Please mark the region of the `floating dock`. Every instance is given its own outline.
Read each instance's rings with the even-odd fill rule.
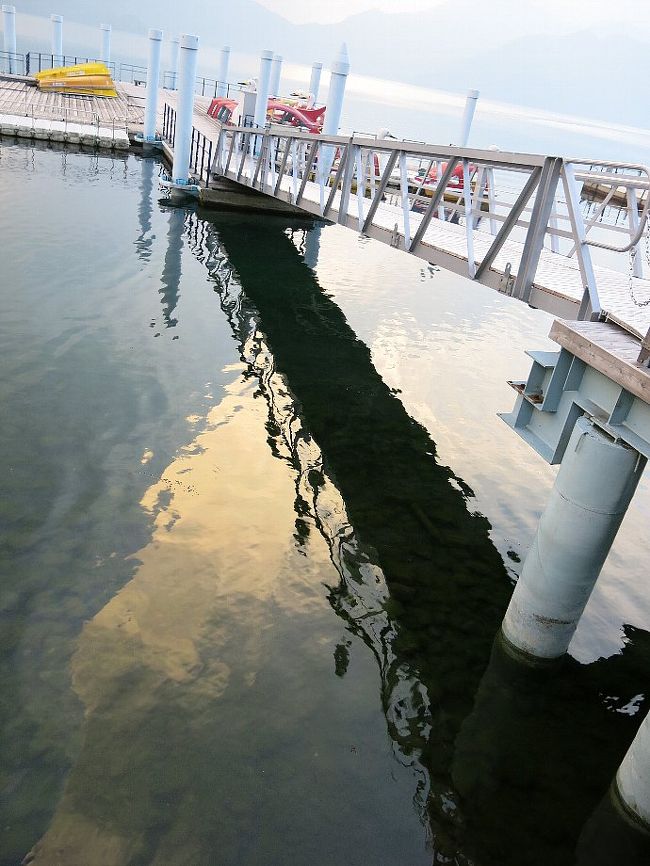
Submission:
[[[34,83],[33,79],[22,76],[2,75],[0,79],[0,133],[5,136],[28,138],[111,149],[127,150],[130,145],[130,137],[142,129],[144,111],[143,102],[132,92],[143,89],[116,84],[118,96],[113,98],[42,91]]]

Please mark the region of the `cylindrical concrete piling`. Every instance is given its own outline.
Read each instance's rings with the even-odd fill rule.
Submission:
[[[181,184],[186,184],[189,178],[189,164],[190,160],[194,91],[198,58],[199,36],[184,33],[180,38],[179,75],[174,155],[172,174],[174,183]]]
[[[224,46],[221,50],[218,74],[217,93],[217,97],[226,97],[228,90],[228,78],[230,54],[230,46]]]
[[[111,31],[112,29],[110,24],[100,24],[101,34],[101,50],[100,59],[105,63],[109,63],[111,58]]]
[[[170,68],[170,74],[169,81],[165,82],[171,90],[177,90],[178,74],[179,42],[179,38],[173,38],[170,42],[170,56],[169,60]]]
[[[349,59],[346,45],[343,42],[337,59],[332,63],[328,96],[323,128],[323,135],[337,135],[339,128],[347,79],[350,69]]]
[[[266,116],[270,82],[271,69],[273,58],[273,52],[269,50],[264,50],[260,56],[260,63],[254,117],[254,125],[260,127],[264,127],[266,123]]]
[[[16,25],[15,21],[16,15],[16,11],[14,5],[2,5],[3,21],[3,47],[5,52],[9,53],[7,68],[9,74],[15,74],[18,72],[17,65],[17,59],[11,55],[16,55]]]
[[[585,417],[580,417],[575,425],[546,508],[540,519],[536,536],[526,558],[502,625],[502,631],[507,643],[525,655],[544,660],[558,659],[565,654],[578,623],[640,478],[646,461],[639,453],[620,442],[610,438]]]
[[[145,141],[155,141],[156,127],[156,120],[159,86],[161,53],[163,34],[162,30],[150,29],[148,34],[149,44],[149,52],[147,74],[147,81],[143,137]]]
[[[461,130],[459,144],[462,147],[466,147],[468,143],[471,128],[479,94],[479,90],[469,90],[466,97],[466,101],[463,116],[461,123]]]
[[[313,96],[314,103],[317,103],[320,84],[320,81],[323,64],[319,62],[315,62],[312,66],[309,88],[309,91]]]
[[[650,712],[645,718],[621,764],[616,777],[615,786],[624,806],[644,826],[646,830],[650,831]]]
[[[273,56],[269,89],[269,96],[278,96],[280,92],[280,79],[283,59],[281,55],[276,54]]]
[[[350,66],[346,45],[343,42],[337,59],[332,63],[329,87],[323,126],[322,134],[334,136],[338,134],[346,84]],[[329,177],[335,157],[336,148],[328,145],[322,148],[319,159],[318,174],[322,184]]]
[[[56,14],[50,15],[51,25],[51,46],[54,66],[63,65],[63,16]]]

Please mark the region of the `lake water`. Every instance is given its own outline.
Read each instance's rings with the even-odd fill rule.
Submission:
[[[549,316],[338,227],[287,226],[283,221],[171,208],[159,201],[157,162],[3,143],[0,164],[2,422],[1,765],[0,863],[77,866],[232,866],[236,864],[534,866],[648,862],[642,843],[607,806],[611,778],[648,707],[650,607],[646,586],[650,492],[646,478],[639,488],[561,671],[550,675],[514,665],[494,640],[514,582],[555,474],[495,416],[514,402],[505,380],[527,374],[526,348],[548,348]]]

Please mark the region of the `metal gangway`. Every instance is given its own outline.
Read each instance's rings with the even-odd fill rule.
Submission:
[[[224,125],[204,114],[206,108],[195,106],[190,168],[211,202],[210,189],[222,178],[316,217],[335,222],[566,319],[612,321],[642,342],[642,353],[647,359],[650,322],[650,248],[648,238],[650,171],[645,165],[433,145],[358,135],[344,136],[313,135],[286,125],[269,125],[265,129]],[[175,127],[175,95],[166,93],[162,127],[163,137],[172,151]]]

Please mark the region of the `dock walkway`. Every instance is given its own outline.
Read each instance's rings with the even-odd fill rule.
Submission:
[[[133,88],[117,84],[118,97],[106,98],[42,91],[33,84],[32,80],[24,77],[3,75],[0,79],[0,132],[6,136],[15,136],[75,144],[84,144],[111,149],[129,149],[129,136],[142,129],[145,103],[137,97],[144,93],[133,92]]]
[[[249,187],[253,185],[257,169],[256,190],[291,204],[296,204],[296,187],[302,188],[297,206],[313,216],[323,216],[378,239],[397,247],[409,249],[405,240],[416,236],[423,218],[422,212],[409,211],[407,239],[404,236],[405,214],[404,202],[399,195],[382,195],[374,211],[370,225],[363,225],[370,205],[367,197],[362,200],[353,191],[336,190],[325,215],[324,203],[332,192],[327,186],[324,195],[320,185],[312,179],[295,181],[290,172],[283,174],[272,167],[259,171],[257,158],[247,155],[243,161],[238,153],[225,171],[226,157],[216,156],[210,176],[204,177],[209,187],[215,174]],[[584,277],[578,259],[556,252],[544,246],[541,250],[527,302],[552,314],[571,319],[577,318],[585,295]],[[468,245],[473,254],[474,269],[479,268],[495,239],[490,230],[490,220],[484,217],[472,231],[469,245],[466,227],[445,220],[431,219],[412,253],[442,268],[468,276]],[[650,278],[634,276],[596,263],[592,267],[602,311],[608,319],[643,340],[650,327],[650,304],[642,305],[650,296]],[[501,291],[509,292],[508,274],[515,278],[524,254],[525,242],[507,236],[479,281]],[[196,97],[193,123],[194,129],[212,143],[212,153],[216,153],[222,125],[206,114],[210,99]],[[174,111],[176,107],[176,92],[163,91],[159,115],[160,131],[165,104]],[[167,157],[173,159],[173,146],[165,141]],[[566,239],[570,232],[558,231]],[[369,147],[377,147],[378,142],[369,142]]]

